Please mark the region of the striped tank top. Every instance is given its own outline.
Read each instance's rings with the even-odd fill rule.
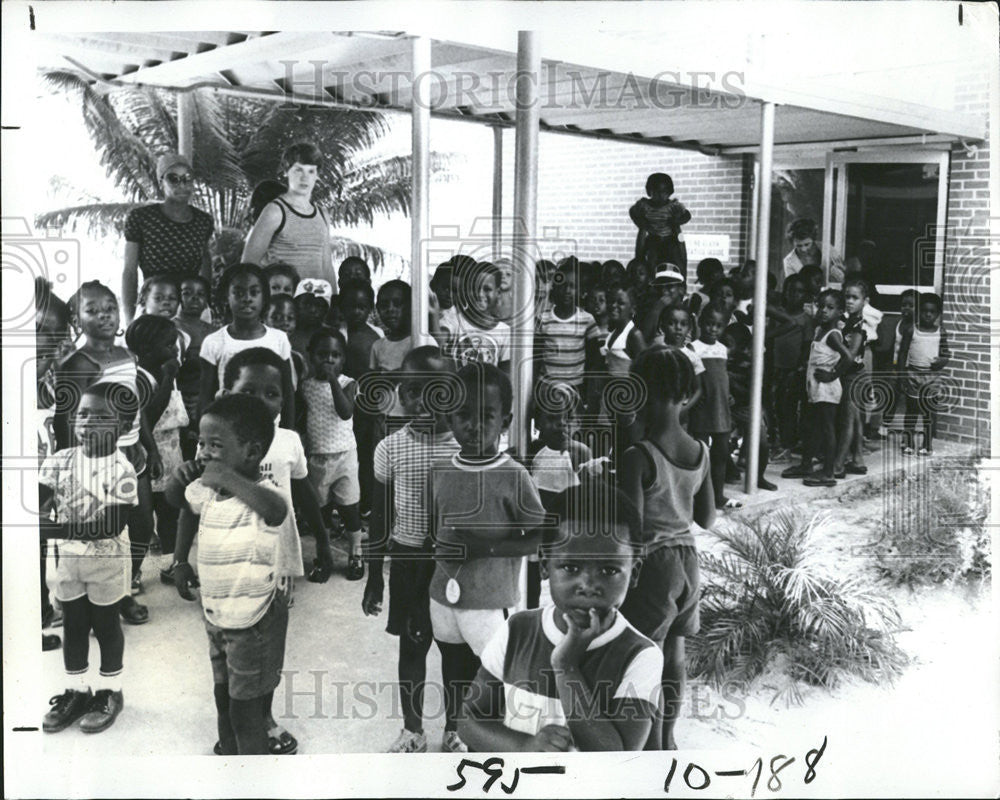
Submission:
[[[321,209],[313,203],[311,214],[302,214],[294,209],[287,201],[280,197],[274,201],[282,213],[282,222],[272,239],[263,260],[263,266],[279,262],[285,263],[295,267],[301,279],[323,280],[335,286],[335,278],[323,259],[324,247],[329,237],[327,222]]]

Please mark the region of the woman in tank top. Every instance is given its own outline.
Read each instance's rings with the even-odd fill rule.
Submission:
[[[242,255],[242,262],[265,266],[271,263],[283,262],[295,267],[302,281],[323,282],[329,287],[329,292],[321,292],[329,296],[337,293],[337,284],[332,259],[328,223],[321,209],[311,199],[323,158],[317,147],[310,143],[299,143],[287,149],[282,156],[282,167],[288,188],[286,192],[265,206],[249,234]]]

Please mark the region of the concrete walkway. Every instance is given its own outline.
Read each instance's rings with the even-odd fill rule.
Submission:
[[[350,583],[343,578],[347,555],[342,546],[336,552],[339,570],[325,585],[299,581],[290,615],[284,678],[275,695],[274,714],[300,741],[300,753],[319,754],[383,752],[402,728],[396,685],[397,640],[384,632],[385,616],[366,618],[360,610],[364,581]],[[169,556],[150,556],[144,570],[146,591],[139,599],[150,608],[150,623],[137,627],[125,626],[126,639],[124,688],[125,708],[114,727],[96,736],[88,736],[73,728],[43,738],[45,751],[56,756],[86,757],[111,752],[121,756],[174,755],[210,755],[216,738],[212,680],[200,603],[182,601],[173,587],[160,584],[157,570],[169,563]],[[941,442],[933,458],[902,457],[894,445],[868,457],[869,475],[849,477],[830,490],[805,487],[800,480],[784,480],[776,475],[788,465],[773,465],[767,476],[780,486],[777,492],[759,492],[748,498],[729,485],[729,496],[747,501],[742,510],[725,514],[722,519],[751,515],[790,504],[808,505],[811,499],[871,489],[900,470],[918,469],[951,458],[969,458],[971,448]],[[433,645],[428,658],[428,687],[425,705],[426,729],[430,751],[439,750],[444,725],[439,656]],[[38,698],[38,723],[46,708],[46,699],[65,688],[61,650],[43,654],[44,684],[49,693]],[[688,728],[686,747],[726,747],[732,741],[706,725]],[[312,563],[312,539],[303,539],[306,563]],[[92,639],[91,664],[98,661],[96,640]]]

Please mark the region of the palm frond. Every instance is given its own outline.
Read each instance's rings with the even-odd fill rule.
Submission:
[[[779,669],[782,677],[774,695],[792,703],[802,700],[796,682],[833,688],[848,674],[870,681],[892,680],[906,664],[906,657],[894,641],[901,617],[889,598],[865,585],[859,577],[835,575],[809,557],[817,538],[829,535],[830,518],[822,515],[807,517],[791,509],[736,522],[715,534],[727,548],[723,554],[705,554],[700,560],[706,576],[701,607],[701,632],[687,640],[693,673],[717,685],[732,681],[747,686],[769,670]]]
[[[98,153],[100,163],[126,196],[136,202],[153,200],[157,195],[155,176],[155,157],[146,143],[132,132],[119,116],[108,96],[100,94],[93,89],[86,78],[71,70],[58,70],[44,73],[41,80],[55,90],[76,95],[80,98],[83,121]],[[128,92],[131,98],[143,93],[137,90]]]
[[[59,209],[38,215],[35,219],[35,228],[64,228],[68,226],[71,231],[76,231],[79,225],[86,225],[85,231],[92,234],[122,236],[124,229],[125,218],[129,212],[140,205],[136,203],[96,203]]]

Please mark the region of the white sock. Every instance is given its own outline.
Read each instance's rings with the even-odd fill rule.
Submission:
[[[104,675],[103,673],[99,674],[95,682],[95,691],[106,690],[110,690],[116,692],[121,691],[122,685],[122,674],[119,670],[119,672],[111,676]]]
[[[69,690],[86,693],[90,690],[89,669],[86,669],[78,673],[69,673],[68,676],[70,683]]]

